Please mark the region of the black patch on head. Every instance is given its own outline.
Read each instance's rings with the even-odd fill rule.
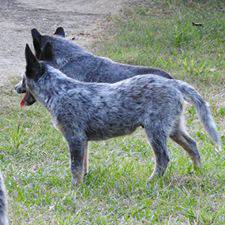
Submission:
[[[41,53],[40,58],[42,60],[50,61],[53,60],[53,53],[52,46],[49,41],[48,43],[47,41],[47,43],[43,49]]]
[[[26,64],[26,76],[30,79],[38,80],[40,76],[44,73],[43,67],[41,65],[38,61],[37,59],[32,52],[28,44],[26,44],[25,52]]]
[[[65,37],[65,32],[63,28],[64,27],[58,27],[55,32],[54,35],[58,35],[62,37]]]
[[[33,39],[33,43],[37,59],[38,57],[39,59],[41,52],[41,40],[42,36],[41,35],[37,30],[37,28],[36,30],[35,28],[31,30],[31,34]]]

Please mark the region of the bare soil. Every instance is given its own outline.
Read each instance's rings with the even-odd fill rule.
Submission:
[[[38,1],[32,0],[0,0],[0,25],[1,29],[0,42],[0,87],[4,85],[9,85],[11,80],[22,74],[24,70],[24,48],[26,43],[31,44],[31,38],[30,31],[32,28],[36,28],[41,32],[47,34],[52,34],[59,25],[64,27],[68,38],[73,38],[75,42],[86,48],[90,48],[91,44],[98,34],[104,30],[103,28],[108,16],[116,14],[128,1],[124,0],[42,0]]]

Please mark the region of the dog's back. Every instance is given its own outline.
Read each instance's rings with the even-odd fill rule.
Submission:
[[[33,42],[36,53],[37,58],[45,61],[46,60],[52,63],[54,67],[60,70],[65,74],[70,77],[77,80],[88,82],[93,82],[114,83],[125,79],[130,78],[136,75],[145,74],[153,74],[170,79],[173,79],[168,73],[162,70],[155,68],[141,66],[137,66],[119,63],[115,62],[110,59],[103,57],[96,56],[82,48],[73,42],[57,35],[41,35],[36,29],[35,32],[32,32]],[[52,53],[46,52],[45,49],[47,43],[50,43],[52,47]],[[37,54],[38,51],[41,54]],[[52,56],[49,58],[50,54]]]
[[[3,178],[1,172],[0,174],[0,225],[6,225],[8,224],[7,207],[6,194]]]

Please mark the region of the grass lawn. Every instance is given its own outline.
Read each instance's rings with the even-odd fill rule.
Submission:
[[[9,199],[9,207],[11,224],[69,224],[191,224],[225,224],[225,163],[224,146],[222,154],[216,154],[213,145],[197,119],[195,109],[189,106],[186,110],[187,125],[191,134],[198,143],[202,158],[203,168],[199,171],[194,171],[190,160],[182,149],[170,141],[169,148],[171,155],[171,162],[164,178],[146,188],[146,182],[153,169],[154,163],[153,153],[141,128],[132,135],[99,142],[93,142],[89,144],[90,166],[90,172],[81,186],[74,189],[71,185],[71,176],[69,168],[69,155],[66,144],[59,132],[53,128],[48,112],[37,103],[31,107],[20,109],[19,104],[21,97],[12,92],[9,88],[1,87],[0,124],[0,151],[1,169],[4,175]],[[224,59],[225,39],[225,1],[188,1],[153,1],[132,9],[125,9],[119,17],[113,18],[110,29],[99,43],[97,53],[121,62],[158,67],[170,72],[174,77],[187,81],[197,88],[204,97],[211,105],[212,111],[222,136],[223,147],[225,143],[225,63]],[[203,26],[193,26],[193,23],[199,23]],[[17,82],[13,81],[12,86]]]

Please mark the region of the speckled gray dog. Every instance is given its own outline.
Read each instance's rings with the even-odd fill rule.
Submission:
[[[101,140],[132,133],[137,127],[142,126],[145,130],[149,141],[154,151],[156,159],[156,165],[151,178],[163,175],[167,167],[169,160],[167,145],[167,139],[170,137],[184,148],[188,153],[192,159],[195,166],[200,167],[200,156],[195,143],[188,134],[185,129],[182,120],[183,103],[185,99],[196,107],[198,114],[206,130],[218,146],[220,146],[220,140],[216,130],[216,126],[211,115],[210,109],[206,103],[194,88],[184,82],[171,79],[170,80],[152,75],[142,75],[127,79],[113,84],[101,83],[88,83],[76,81],[68,77],[58,70],[52,67],[45,62],[39,62],[33,54],[27,44],[25,54],[27,63],[25,81],[28,89],[36,99],[40,102],[48,109],[52,116],[55,124],[63,134],[68,143],[71,157],[71,168],[74,184],[80,183],[83,180],[84,170],[83,160],[88,141],[95,140]]]
[[[112,83],[132,77],[139,74],[153,74],[167,78],[172,80],[172,77],[167,73],[161,70],[153,68],[123,64],[115,62],[107,58],[96,56],[77,45],[73,42],[65,39],[65,33],[62,27],[56,29],[55,34],[51,36],[47,35],[41,35],[35,28],[31,31],[36,58],[47,61],[49,64],[58,69],[68,76],[72,78],[80,81],[91,82],[95,82]],[[23,78],[22,81],[15,86],[17,93],[26,93],[25,105],[32,105],[36,101],[32,94],[27,91],[26,90],[25,80]],[[88,167],[87,169],[88,162],[87,156],[85,153],[85,173],[87,173]]]
[[[172,77],[166,72],[159,69],[146,67],[142,66],[137,66],[118,63],[111,60],[107,58],[103,57],[96,56],[77,45],[73,42],[65,39],[65,33],[63,27],[57,27],[55,34],[51,36],[47,35],[41,35],[36,29],[32,29],[31,33],[36,57],[40,60],[47,60],[49,64],[58,69],[65,74],[70,77],[79,81],[92,82],[115,83],[115,82],[141,74],[153,74],[167,78],[172,80]],[[15,86],[18,93],[26,93],[26,88],[24,80],[23,80]],[[31,94],[27,95],[26,105],[30,105],[35,102],[35,98]],[[48,45],[46,48],[46,43],[50,43],[52,47],[52,51],[51,54],[45,54],[48,53]]]

